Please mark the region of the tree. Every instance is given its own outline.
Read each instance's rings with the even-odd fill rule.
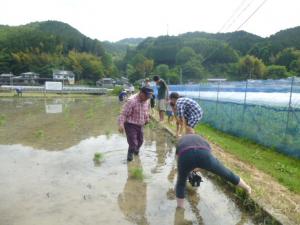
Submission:
[[[286,48],[280,52],[276,55],[276,59],[275,63],[279,65],[286,66],[289,71],[290,69],[290,64],[295,60],[300,59],[300,50],[297,50],[293,48]]]
[[[197,56],[195,52],[192,48],[188,47],[183,47],[176,55],[176,62],[177,66],[178,64],[182,65],[184,64],[193,58],[195,58]]]
[[[241,58],[238,65],[240,76],[243,79],[262,79],[264,78],[264,74],[266,70],[266,68],[263,62],[259,59],[255,57],[250,55],[246,55],[245,57]]]
[[[272,59],[273,55],[271,51],[271,47],[270,43],[258,43],[252,47],[248,53],[250,55],[256,56],[257,58],[262,59],[265,64],[269,64],[272,63]]]
[[[289,69],[290,67],[290,71],[296,73],[297,76],[300,76],[300,58],[296,59],[298,60],[293,60],[290,64]]]
[[[184,82],[191,81],[198,81],[205,78],[206,76],[206,72],[200,61],[196,60],[198,59],[193,58],[187,62],[182,66],[182,72],[183,80]]]
[[[285,78],[289,76],[289,74],[285,66],[275,65],[271,65],[267,67],[266,74],[266,78],[277,79],[281,78]]]
[[[146,61],[146,57],[143,54],[139,53],[135,55],[132,60],[132,64],[135,70],[135,72],[136,80],[134,81],[141,79],[145,77],[146,69],[145,71],[145,66],[144,62]]]
[[[77,79],[78,81],[83,77],[81,77],[83,72],[83,68],[80,62],[80,60],[75,51],[70,51],[68,55],[68,65],[69,63],[68,67],[73,71],[76,76],[77,74]]]
[[[170,69],[168,73],[167,79],[170,85],[171,84],[178,84],[180,83],[180,79],[178,71],[178,68],[172,68],[174,69]]]
[[[7,73],[12,72],[10,65],[12,62],[12,58],[10,54],[3,51],[0,51],[0,72],[3,73]]]
[[[157,66],[155,70],[155,71],[159,76],[165,80],[167,80],[168,75],[169,71],[169,66],[165,64],[161,64]]]
[[[154,65],[154,61],[151,59],[146,59],[144,62],[145,71],[145,75],[147,76],[152,72]]]
[[[176,63],[176,55],[178,51],[182,48],[182,42],[180,38],[179,37],[169,36],[162,36],[157,38],[151,46],[152,47],[148,47],[146,54],[149,58],[152,58],[155,62],[157,64],[166,64],[170,66],[174,66]]]

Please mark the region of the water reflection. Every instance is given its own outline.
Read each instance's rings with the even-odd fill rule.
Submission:
[[[184,214],[185,210],[181,208],[176,208],[174,219],[174,225],[192,225],[193,223],[192,221],[188,220],[187,221],[184,217]]]
[[[139,157],[135,157],[133,161],[127,164],[128,176],[127,181],[124,187],[123,191],[118,197],[118,203],[120,208],[125,216],[129,221],[139,225],[147,225],[149,224],[147,220],[146,215],[147,189],[147,185],[144,181],[134,178],[130,175],[132,170],[138,168],[142,169],[141,161]]]
[[[157,128],[153,130],[149,129],[145,129],[145,139],[144,146],[148,148],[153,148],[155,145],[156,161],[157,159],[156,164],[154,168],[152,169],[152,173],[157,173],[166,165],[167,161],[168,155],[172,154],[172,150],[173,146],[174,146],[173,141],[174,138],[167,133],[162,130],[163,129],[157,129]]]
[[[200,210],[198,209],[198,205],[200,201],[200,197],[198,193],[197,192],[198,189],[190,186],[189,187],[187,190],[188,191],[187,200],[189,203],[192,211],[196,218],[197,222],[197,224],[202,225],[204,224],[203,219],[200,213]]]
[[[63,109],[63,105],[61,104],[45,104],[45,110],[47,114],[56,113],[62,113]]]
[[[97,136],[105,133],[109,138],[111,134],[117,132],[116,120],[119,106],[117,101],[112,101],[108,98],[96,97],[88,97],[90,98],[80,99],[69,98],[63,99],[19,99],[8,101],[1,99],[0,113],[2,120],[0,128],[0,144],[21,144],[39,149],[54,150],[63,150],[79,143],[80,141],[92,136]],[[104,106],[109,104],[109,108]]]
[[[243,215],[232,200],[207,179],[194,194],[190,193],[186,200],[186,211],[175,210],[176,205],[175,194],[173,187],[176,179],[176,163],[174,159],[174,148],[171,137],[162,130],[157,128],[145,129],[145,143],[139,157],[135,157],[133,162],[126,164],[126,157],[127,145],[125,136],[117,135],[116,119],[119,113],[120,107],[117,101],[112,101],[108,98],[93,97],[67,102],[40,99],[4,101],[0,100],[0,178],[1,193],[0,197],[1,207],[0,224],[10,224],[16,220],[15,225],[34,224],[43,219],[44,224],[53,224],[53,220],[59,219],[63,225],[72,220],[72,224],[175,224],[202,224],[202,218],[205,224],[242,224],[249,223],[248,215]],[[146,174],[151,174],[147,182],[134,179],[130,175],[130,171],[134,168],[145,169]],[[62,104],[62,113],[45,114],[45,104]],[[92,160],[96,152],[105,153],[105,159],[99,168]],[[57,152],[40,151],[36,149],[57,150],[66,150]],[[129,174],[126,178],[126,166]],[[28,219],[28,223],[24,222],[24,218]]]
[[[189,205],[191,209],[191,211],[196,220],[198,225],[202,225],[205,224],[198,208],[198,205],[200,201],[200,196],[197,191],[198,191],[198,188],[191,187],[188,183],[186,190],[187,194],[186,195],[186,200]],[[183,224],[193,224],[195,221],[186,220],[184,216],[184,211],[186,210],[179,208],[177,208],[175,214],[174,224],[176,225]],[[174,179],[177,171],[176,170],[175,166],[174,164],[168,176],[168,180],[172,183],[174,183]],[[167,195],[168,199],[172,199],[176,200],[176,197],[175,190],[172,188],[168,190]]]

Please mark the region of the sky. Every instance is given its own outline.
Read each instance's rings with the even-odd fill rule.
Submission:
[[[223,32],[221,33],[232,32],[238,30],[243,30],[263,37],[267,37],[281,30],[298,26],[300,26],[300,0],[182,0],[0,0],[1,13],[0,14],[0,24],[14,26],[23,25],[32,22],[54,20],[67,23],[88,37],[102,41],[109,41],[114,42],[126,38],[137,38],[156,37],[162,35],[176,35],[188,32],[201,31],[212,33]]]

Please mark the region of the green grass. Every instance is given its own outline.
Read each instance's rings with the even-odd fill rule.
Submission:
[[[144,179],[144,175],[143,170],[142,168],[137,167],[135,168],[131,168],[129,172],[130,172],[130,177],[131,177],[138,180],[142,181]]]
[[[289,157],[279,153],[274,149],[269,148],[259,145],[248,140],[243,139],[225,133],[217,130],[205,124],[202,124],[196,127],[196,131],[204,137],[210,141],[217,144],[226,151],[233,154],[241,160],[272,176],[280,183],[285,186],[290,190],[296,193],[300,194],[300,160]]]
[[[149,127],[151,129],[155,129],[159,126],[156,125],[158,124],[156,123],[151,120],[150,119],[149,123],[146,124],[146,127]]]

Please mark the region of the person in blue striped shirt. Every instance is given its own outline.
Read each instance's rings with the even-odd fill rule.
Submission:
[[[177,137],[181,136],[181,135],[183,131],[184,126],[186,130],[186,134],[193,134],[195,133],[194,128],[200,121],[202,119],[203,115],[203,111],[199,104],[195,101],[192,99],[186,97],[182,97],[176,92],[172,92],[169,97],[170,101],[170,105],[174,108],[173,109],[176,113],[177,120],[176,125],[176,135]]]

